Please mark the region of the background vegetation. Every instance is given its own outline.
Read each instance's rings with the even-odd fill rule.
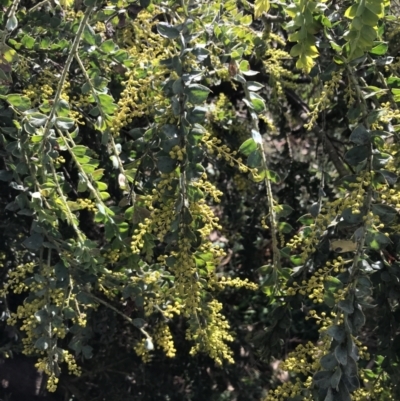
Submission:
[[[231,400],[300,401],[395,400],[399,398],[400,318],[399,152],[400,112],[400,8],[396,0],[314,1],[223,0],[53,1],[0,1],[0,237],[1,327],[0,336],[2,399],[94,400]]]

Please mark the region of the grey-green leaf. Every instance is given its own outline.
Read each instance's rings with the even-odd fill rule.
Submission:
[[[171,39],[176,39],[179,35],[180,34],[179,30],[170,24],[165,22],[162,22],[157,25],[157,30],[160,35],[166,38]]]

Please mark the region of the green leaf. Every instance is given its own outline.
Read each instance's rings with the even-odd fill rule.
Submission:
[[[83,40],[88,44],[92,46],[96,45],[95,34],[96,36],[95,32],[92,27],[88,24],[86,24],[84,28],[83,36]]]
[[[35,127],[40,127],[44,126],[48,118],[46,115],[39,113],[36,112],[28,115],[29,121],[30,124]]]
[[[365,324],[366,320],[364,313],[359,309],[357,307],[351,317],[351,321],[355,332],[353,333],[355,336],[356,332],[357,334],[361,328]]]
[[[26,238],[22,243],[26,248],[36,251],[37,250],[42,246],[44,240],[43,236],[38,233],[33,233],[30,237]]]
[[[250,153],[256,151],[257,149],[257,145],[253,138],[250,138],[243,142],[239,149],[239,151],[243,153],[245,156],[249,156]]]
[[[188,195],[189,200],[192,202],[197,202],[205,197],[204,193],[198,188],[191,185],[189,185],[187,193]]]
[[[279,174],[271,170],[265,170],[265,174],[266,178],[270,180],[272,183],[279,184],[277,183],[281,182],[281,178],[280,178]]]
[[[331,383],[332,388],[337,389],[342,376],[342,372],[340,366],[338,366],[335,371],[331,378],[330,385]]]
[[[310,206],[309,211],[312,217],[315,218],[319,215],[321,210],[321,206],[320,202],[315,202]]]
[[[70,111],[70,107],[67,101],[63,99],[61,99],[57,102],[56,107],[57,115],[60,117],[68,117]]]
[[[262,163],[262,157],[261,153],[258,149],[253,152],[250,153],[247,159],[247,165],[252,168],[260,167]]]
[[[379,231],[375,231],[369,230],[366,236],[366,244],[372,249],[378,251],[383,249],[391,243],[390,239]]]
[[[39,350],[42,351],[44,351],[48,349],[50,340],[48,339],[50,338],[40,337],[35,341],[34,347]]]
[[[97,181],[101,179],[104,174],[105,169],[97,169],[99,170],[95,170],[92,174],[92,179],[95,181]],[[77,147],[75,146],[76,147],[72,148],[75,154],[74,149]],[[85,150],[86,150],[86,148],[82,146]]]
[[[31,103],[30,99],[26,96],[25,96],[18,94],[10,94],[6,96],[6,101],[11,105],[22,111],[25,111],[31,108]]]
[[[98,98],[100,102],[100,105],[104,113],[112,116],[118,107],[117,104],[114,103],[114,99],[110,95],[106,94],[98,94]]]
[[[206,101],[211,90],[205,86],[198,84],[191,84],[185,88],[185,93],[188,97],[189,102],[193,104],[200,104],[205,102]]]
[[[358,146],[354,147],[347,152],[346,152],[345,156],[345,160],[351,165],[355,166],[363,161],[367,159],[371,152],[371,151],[370,147],[364,145],[362,146]]]
[[[354,143],[358,145],[365,145],[369,143],[370,143],[371,137],[369,132],[365,127],[363,124],[359,124],[353,131],[350,136],[350,140]]]
[[[319,371],[315,373],[313,377],[313,381],[319,388],[326,389],[330,387],[330,381],[332,374],[332,372],[328,371]]]
[[[349,314],[353,313],[354,312],[354,308],[353,303],[350,299],[345,299],[347,300],[343,300],[339,301],[338,305],[339,309],[340,309],[345,312]]]
[[[178,78],[173,84],[172,89],[174,94],[180,95],[184,93],[184,86],[182,78]]]
[[[393,221],[397,215],[397,210],[392,207],[388,205],[384,204],[376,204],[372,205],[372,212],[380,217],[381,222],[385,224],[389,224],[393,222]]]
[[[232,51],[231,55],[231,59],[236,60],[240,60],[243,55],[244,50],[243,48],[239,48]]]
[[[171,39],[176,39],[179,35],[180,34],[179,30],[172,25],[168,23],[164,22],[162,22],[157,25],[157,30],[160,35],[166,38]]]
[[[80,157],[84,156],[86,153],[87,149],[88,148],[83,145],[74,145],[76,146],[72,147],[72,152],[73,152],[75,156]]]
[[[81,166],[83,170],[86,174],[92,174],[95,170],[98,164],[95,165],[91,164],[84,164]]]
[[[241,72],[246,72],[250,70],[250,65],[248,61],[246,60],[242,60],[240,63],[239,68]]]
[[[257,18],[261,17],[262,14],[268,12],[269,8],[270,8],[270,4],[269,0],[255,0],[254,7],[254,17]]]
[[[276,217],[279,219],[288,217],[293,211],[294,209],[290,206],[286,204],[280,204],[282,205],[277,205],[275,208]]]
[[[104,52],[108,54],[114,53],[114,52],[118,50],[118,48],[112,39],[110,39],[105,41],[100,45],[100,49]]]
[[[33,48],[35,43],[35,39],[32,37],[28,35],[24,35],[24,36],[21,41],[21,44],[28,49],[32,49]]]
[[[371,49],[369,52],[369,53],[381,56],[382,55],[386,54],[386,53],[388,49],[388,44],[386,43],[381,43]]]
[[[75,122],[72,118],[64,117],[57,117],[55,121],[55,123],[56,127],[62,130],[66,130],[67,131],[74,127],[75,123]]]
[[[353,213],[353,211],[351,207],[344,210],[341,215],[342,218],[344,223],[352,225],[361,223],[363,220],[363,208],[360,208],[361,213]]]
[[[101,192],[99,193],[100,197],[103,201],[108,199],[110,198],[110,194],[106,192]]]
[[[362,297],[370,295],[372,291],[372,286],[371,282],[368,277],[364,276],[362,276],[357,279],[356,286],[356,296],[358,297]]]
[[[333,353],[329,353],[321,358],[320,361],[321,367],[326,370],[332,370],[337,366],[338,362],[336,358]]]
[[[341,343],[345,340],[346,336],[346,333],[344,327],[336,325],[331,325],[326,331],[327,334],[333,338],[338,342]]]
[[[347,363],[348,356],[347,349],[347,345],[344,343],[342,343],[335,347],[335,356],[338,361],[341,365],[346,365]]]
[[[365,5],[366,8],[374,14],[381,18],[385,15],[383,13],[384,7],[384,3],[378,0],[366,0]]]
[[[306,214],[302,216],[297,220],[297,221],[301,223],[302,225],[307,226],[308,226],[314,223],[314,219],[312,218],[311,214]]]
[[[151,212],[147,209],[143,207],[137,206],[134,209],[132,220],[133,224],[137,224],[144,221],[144,219],[149,217],[151,214]]]
[[[266,110],[266,106],[263,98],[257,94],[252,92],[250,92],[250,99],[253,107],[256,113],[259,114]]]
[[[324,284],[324,289],[327,291],[331,292],[335,292],[339,289],[341,289],[343,288],[343,284],[340,280],[335,277],[331,276],[329,276],[325,279]]]
[[[377,172],[381,174],[384,178],[388,185],[393,185],[397,182],[398,176],[394,173],[390,171],[384,170],[378,170]]]
[[[289,223],[283,222],[278,222],[278,230],[280,233],[287,234],[293,231],[294,229]]]
[[[161,173],[170,173],[175,170],[175,169],[177,165],[177,161],[168,156],[162,156],[158,157],[157,165]]]
[[[358,373],[357,364],[351,355],[351,353],[348,358],[346,366],[343,367],[343,373],[347,375],[348,376],[357,376]]]
[[[343,376],[342,379],[341,383],[339,385],[339,392],[340,390],[340,386],[344,386],[345,391],[349,392],[350,391],[352,392],[358,389],[360,386],[359,380],[357,376]],[[347,400],[351,401],[351,397],[349,393],[349,398],[345,399],[341,394],[340,396],[342,397],[341,400]]]

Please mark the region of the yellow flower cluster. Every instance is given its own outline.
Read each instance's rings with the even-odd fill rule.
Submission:
[[[206,323],[205,327],[198,325],[194,331],[189,329],[186,334],[186,338],[195,342],[195,343],[190,352],[191,355],[195,355],[200,351],[206,352],[218,365],[222,365],[224,359],[230,363],[234,363],[232,350],[228,347],[227,342],[232,342],[233,338],[229,331],[230,327],[224,316],[220,312],[222,309],[222,304],[215,300],[210,301],[208,304],[208,310],[201,312],[206,319]]]
[[[165,310],[163,312],[163,316],[167,319],[172,319],[174,315],[180,315],[182,311],[183,305],[180,303],[176,301],[175,302],[173,305],[172,303],[168,304],[165,306]]]
[[[149,218],[145,218],[143,223],[138,223],[138,228],[134,230],[134,236],[132,237],[131,246],[132,253],[136,254],[140,253],[140,252],[144,245],[143,238],[146,233],[150,231],[151,223],[152,223],[150,219]]]
[[[326,203],[323,207],[313,223],[306,230],[302,230],[300,234],[294,235],[286,245],[293,250],[301,246],[301,260],[304,264],[310,255],[315,252],[317,244],[319,243],[321,235],[325,232],[326,228],[335,221],[345,209],[350,208],[353,214],[357,214],[361,213],[360,209],[363,203],[363,199],[366,192],[366,188],[371,184],[371,176],[369,172],[364,172],[357,178],[357,182],[349,184],[350,188],[354,189],[346,193],[346,197],[342,197]],[[365,221],[369,216],[365,216]]]
[[[59,380],[54,373],[50,373],[49,375],[48,373],[48,377],[46,386],[48,391],[50,392],[54,392],[56,391]]]
[[[225,123],[231,130],[233,126],[233,120],[236,119],[236,115],[235,110],[232,104],[227,96],[222,92],[218,97],[217,101],[211,105],[210,120],[220,123]]]
[[[142,340],[137,342],[134,347],[133,347],[136,354],[142,359],[143,363],[147,363],[151,361],[151,355],[149,351],[149,346],[147,345],[148,341],[148,339],[144,338]]]
[[[172,149],[169,153],[170,157],[173,159],[175,159],[181,161],[184,159],[184,155],[186,154],[186,149],[184,148],[182,148],[177,145],[172,148]]]
[[[160,65],[160,61],[165,58],[165,53],[168,52],[168,40],[164,45],[160,43],[160,37],[157,33],[153,32],[153,28],[158,22],[155,17],[159,11],[157,7],[154,7],[153,14],[143,9],[138,15],[136,20],[124,28],[121,40],[124,44],[124,47],[129,46],[128,50],[138,68],[133,68],[126,73],[127,80],[123,82],[124,87],[118,105],[118,110],[112,124],[111,131],[117,136],[121,128],[132,122],[134,118],[146,115],[154,115],[156,108],[164,108],[169,106],[169,101],[164,95],[162,89],[162,83],[165,79],[166,68]]]
[[[327,316],[326,312],[322,312],[318,315],[317,311],[315,310],[310,310],[308,316],[306,316],[306,320],[313,319],[314,319],[319,326],[320,326],[319,331],[320,333],[324,333],[327,329],[335,323],[336,324],[342,324],[343,322],[344,316],[342,313],[338,314],[332,311]]]
[[[338,273],[346,271],[345,264],[346,263],[341,256],[331,262],[328,261],[324,267],[319,269],[313,274],[309,280],[303,280],[301,283],[293,282],[292,287],[287,287],[287,295],[296,295],[298,292],[302,295],[307,295],[308,293],[308,298],[313,300],[313,303],[324,303],[324,282],[330,278],[332,272]],[[343,291],[338,289],[336,297],[341,297]]]
[[[76,201],[80,209],[87,209],[87,210],[95,213],[96,211],[97,213],[97,208],[95,203],[93,200],[85,198],[78,198]]]
[[[56,391],[59,380],[54,370],[54,360],[52,356],[48,356],[44,358],[39,358],[35,366],[39,370],[43,372],[48,376],[47,385],[47,389],[50,393]],[[81,369],[77,366],[75,358],[67,351],[63,349],[63,354],[61,358],[61,362],[65,362],[68,367],[69,373],[78,376],[81,374]]]
[[[333,98],[338,87],[339,83],[342,78],[343,70],[339,70],[332,73],[332,77],[329,81],[325,82],[323,89],[318,99],[316,99],[313,106],[309,116],[310,119],[308,123],[303,126],[310,131],[313,127],[317,119],[320,112],[324,110],[328,107],[330,103],[330,99]]]
[[[61,94],[61,99],[65,100],[68,104],[72,100],[70,96],[71,92],[71,84],[69,80],[66,80],[64,83]],[[81,125],[85,125],[85,122],[83,116],[80,112],[80,111],[73,109],[75,108],[70,108],[69,111],[69,117],[75,120],[76,123]],[[76,102],[78,103],[73,105],[78,107],[82,105],[83,105],[83,101],[78,101]]]
[[[8,277],[7,281],[4,285],[0,293],[4,296],[11,290],[16,294],[20,294],[28,289],[27,285],[24,282],[25,278],[31,275],[37,265],[33,262],[28,262],[24,264],[19,264],[16,268],[9,271],[8,273]]]
[[[197,230],[201,235],[203,240],[207,240],[212,231],[217,230],[221,230],[222,228],[218,222],[219,218],[215,216],[209,205],[208,206],[203,198],[199,202],[190,204],[190,210],[193,216],[197,216],[201,219],[204,224],[205,225]]]
[[[326,340],[323,344],[317,345],[309,341],[305,345],[301,344],[296,347],[294,351],[290,353],[286,359],[280,366],[281,369],[298,373],[302,373],[312,375],[316,371],[320,369],[320,359],[326,352],[327,345],[330,345]]]
[[[302,401],[309,401],[314,400],[307,390],[312,386],[312,375],[320,369],[320,358],[327,353],[330,342],[329,338],[325,338],[317,344],[310,342],[298,345],[279,366],[281,370],[307,375],[307,377],[304,381],[297,377],[294,381],[288,381],[279,386],[274,390],[270,391],[264,401],[286,401],[290,398],[302,395]]]
[[[220,201],[220,197],[224,194],[219,190],[209,181],[206,173],[203,173],[200,179],[196,181],[192,182],[192,185],[202,190],[214,200],[214,202],[219,203]]]
[[[163,349],[167,357],[171,357],[169,358],[175,357],[176,353],[176,349],[175,348],[173,338],[170,329],[168,325],[164,323],[162,323],[157,327],[154,335],[154,339],[158,347],[159,348]]]
[[[270,82],[273,86],[275,91],[278,98],[285,98],[284,88],[295,88],[296,84],[292,82],[296,77],[291,70],[287,69],[284,65],[286,62],[292,58],[289,53],[283,50],[274,48],[269,48],[271,49],[267,49],[263,58],[263,65],[266,71],[271,77]]]
[[[296,378],[294,382],[288,381],[279,386],[274,390],[270,390],[267,396],[263,401],[286,401],[291,398],[295,398],[296,396],[303,395],[300,401],[312,401],[313,399],[311,394],[307,396],[302,394],[304,390],[308,390],[312,384],[312,376],[308,376],[306,380],[302,381],[300,378]]]
[[[171,255],[175,257],[176,260],[171,270],[175,277],[175,286],[168,291],[172,299],[181,299],[183,306],[183,312],[186,317],[190,317],[195,315],[200,304],[202,285],[196,276],[197,270],[195,260],[191,248],[191,244],[189,239],[184,237],[183,232],[177,244],[178,251],[171,252]]]
[[[214,137],[212,139],[210,133],[205,133],[202,138],[202,142],[205,144],[206,148],[210,154],[216,154],[218,159],[223,159],[228,162],[231,167],[237,165],[240,171],[244,173],[250,172],[255,178],[258,174],[257,169],[252,169],[244,164],[242,158],[236,158],[237,151],[233,151],[226,145],[222,145],[222,140]]]
[[[369,380],[366,375],[366,369],[360,369],[360,377],[364,383],[364,386],[356,390],[352,395],[352,401],[379,401],[383,400],[388,401],[394,401],[395,399],[393,395],[393,386],[385,383],[386,374],[379,375],[374,381],[373,383],[369,383]]]
[[[50,99],[53,95],[58,82],[58,79],[53,71],[48,68],[44,68],[41,72],[36,82],[27,86],[22,92],[25,96],[29,97],[33,106],[37,106],[43,102]]]
[[[355,103],[356,99],[356,91],[352,85],[351,86],[351,81],[349,80],[346,87],[344,91],[344,98],[346,102],[348,107],[350,107]]]
[[[103,255],[105,259],[109,260],[112,265],[118,261],[120,257],[121,251],[120,249],[111,249],[107,251],[103,254]]]
[[[249,281],[247,278],[243,280],[238,278],[233,279],[229,277],[224,277],[224,276],[217,280],[210,280],[210,285],[212,285],[214,289],[219,290],[221,290],[227,287],[240,288],[245,288],[249,290],[254,290],[252,291],[258,290],[259,286],[255,283]]]
[[[82,372],[80,367],[77,365],[75,357],[68,351],[67,350],[63,350],[63,352],[62,361],[63,361],[67,364],[69,373],[74,375],[76,376],[80,376]]]

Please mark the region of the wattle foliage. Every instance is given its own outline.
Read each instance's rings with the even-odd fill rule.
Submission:
[[[56,391],[59,380],[64,393],[79,400],[112,399],[189,399],[295,401],[395,400],[399,397],[400,319],[400,182],[400,136],[400,8],[396,2],[373,0],[320,2],[305,0],[287,2],[218,0],[184,1],[43,1],[39,3],[3,0],[0,15],[0,151],[1,283],[3,335],[0,350],[6,357],[19,352],[35,358],[36,367],[47,374],[47,390]],[[277,370],[269,367],[273,357],[283,361]],[[183,383],[180,391],[174,391],[171,382]]]

